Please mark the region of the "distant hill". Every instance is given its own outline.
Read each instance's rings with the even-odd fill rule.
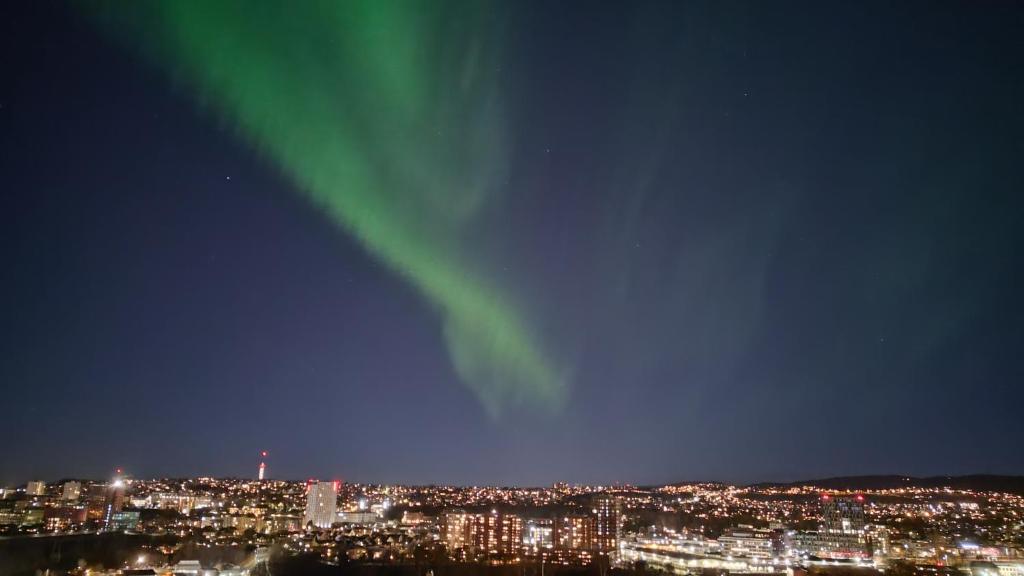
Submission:
[[[945,488],[1012,493],[1024,495],[1024,476],[981,475],[917,477],[898,475],[871,475],[867,476],[850,476],[781,483],[757,483],[753,487],[781,487],[812,486],[837,490],[874,490],[906,487],[929,488]]]

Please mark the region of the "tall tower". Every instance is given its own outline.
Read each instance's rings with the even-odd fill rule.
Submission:
[[[261,451],[261,461],[259,465],[258,478],[261,481],[265,479],[265,473],[266,465],[264,461],[268,454],[267,451]]]
[[[104,512],[103,523],[104,528],[109,526],[114,513],[120,512],[123,508],[125,495],[125,483],[121,475],[122,471],[118,468],[117,474],[107,490]]]
[[[304,526],[310,524],[318,528],[329,528],[335,522],[337,507],[338,482],[310,482],[307,487],[307,502],[303,522]]]
[[[595,531],[595,547],[599,553],[604,554],[614,553],[618,549],[621,518],[621,503],[617,497],[605,494],[598,496],[594,499]]]

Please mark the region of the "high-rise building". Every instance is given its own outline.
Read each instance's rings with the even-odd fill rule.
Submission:
[[[110,528],[115,514],[121,512],[123,508],[125,495],[125,483],[122,478],[118,477],[107,487],[106,500],[104,506],[104,511],[103,524],[105,528]]]
[[[463,510],[454,510],[446,513],[441,524],[441,536],[450,552],[474,547],[475,535],[478,514],[470,514]]]
[[[891,551],[890,533],[887,527],[878,525],[872,525],[865,528],[867,544],[870,550],[874,555],[885,557],[889,555]]]
[[[834,558],[847,558],[867,556],[866,528],[864,510],[864,498],[862,494],[853,497],[824,494],[821,498],[821,515],[819,529],[819,536],[823,555]]]
[[[106,505],[108,498],[109,490],[109,486],[101,484],[90,484],[85,490],[84,498],[87,509],[87,518],[90,520],[98,520],[102,521],[106,516]]]
[[[535,552],[553,548],[553,520],[545,518],[535,518],[525,522],[523,533],[523,543],[530,551]]]
[[[68,481],[63,484],[62,494],[61,499],[64,501],[73,502],[79,500],[81,493],[81,484],[76,481]]]
[[[32,496],[41,496],[45,494],[46,489],[46,485],[44,481],[29,481],[26,486],[25,494]]]
[[[450,551],[462,550],[470,554],[513,555],[519,553],[523,544],[523,520],[518,515],[501,513],[496,510],[486,513],[468,513],[459,509],[445,514],[442,526],[442,538]]]
[[[605,555],[618,550],[620,528],[622,519],[620,498],[609,495],[600,495],[595,497],[593,503],[595,519],[595,535],[594,542],[596,551]]]
[[[596,520],[594,516],[578,514],[570,514],[556,518],[553,523],[552,532],[552,541],[555,548],[559,550],[586,551],[592,550],[595,545],[594,537]]]
[[[330,528],[336,518],[338,486],[338,482],[311,482],[307,487],[307,503],[303,522],[304,526],[311,524],[318,528]]]
[[[518,554],[522,546],[523,536],[523,522],[520,516],[513,514],[500,514],[492,513],[489,518],[488,529],[488,552],[494,554],[511,555]]]

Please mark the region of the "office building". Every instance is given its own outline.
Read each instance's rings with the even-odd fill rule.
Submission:
[[[830,558],[861,558],[868,556],[865,527],[864,498],[861,494],[853,497],[826,494],[821,497],[821,514],[818,535],[822,556]]]
[[[107,531],[135,531],[139,523],[140,513],[137,511],[122,511],[112,513],[109,521],[106,527]]]
[[[757,529],[750,526],[742,525],[736,528],[729,529],[718,538],[722,554],[736,558],[745,558],[766,560],[773,556],[773,542],[771,530]]]
[[[64,506],[47,508],[44,511],[44,525],[47,530],[58,532],[66,531],[77,525],[84,523],[86,520],[86,511],[84,507]]]

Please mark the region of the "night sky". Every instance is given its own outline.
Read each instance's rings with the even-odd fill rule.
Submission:
[[[790,480],[846,474],[1024,473],[1024,280],[1020,255],[1024,240],[1024,5],[1013,2],[366,2],[5,3],[0,10],[0,437],[0,486],[35,478],[107,477],[117,466],[136,476],[254,476],[263,449],[271,477],[406,483],[511,484]]]

